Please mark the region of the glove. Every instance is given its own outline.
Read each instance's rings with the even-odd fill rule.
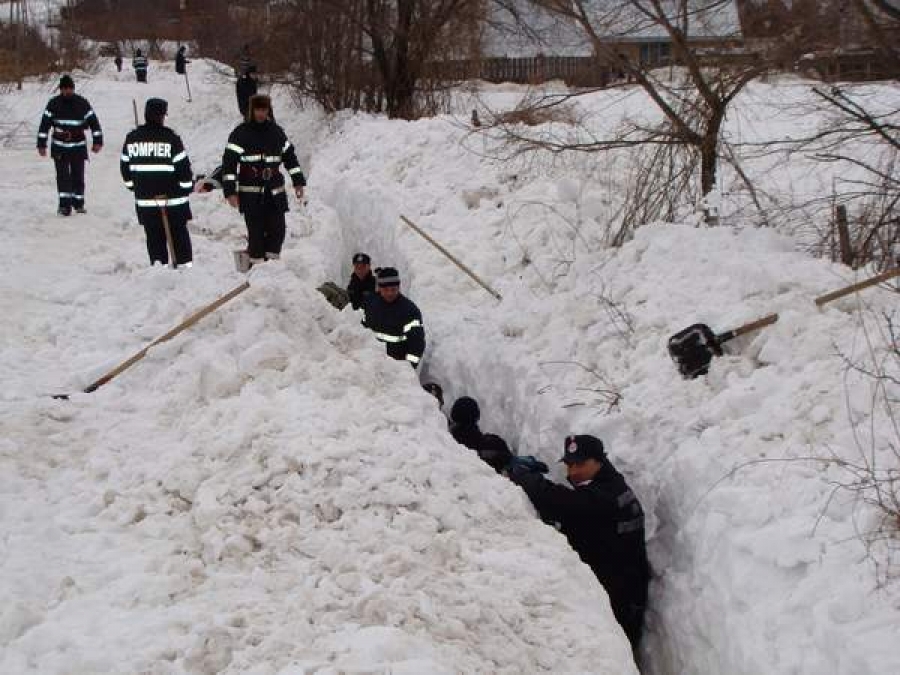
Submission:
[[[548,466],[544,463],[531,456],[525,456],[521,457],[513,457],[507,466],[505,472],[509,479],[518,485],[526,487],[530,484],[542,480],[541,475],[549,471]]]
[[[543,462],[537,459],[533,456],[518,456],[511,459],[510,464],[522,467],[531,473],[536,473],[543,474],[548,473],[549,467]]]

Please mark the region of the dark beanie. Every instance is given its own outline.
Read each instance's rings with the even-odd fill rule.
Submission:
[[[453,422],[459,425],[466,426],[472,426],[478,423],[480,416],[480,410],[476,401],[472,397],[464,396],[457,399],[452,406],[450,417]]]
[[[161,123],[167,112],[167,101],[159,98],[151,98],[146,101],[145,108],[145,120]]]
[[[377,287],[400,286],[400,277],[398,271],[392,267],[386,267],[377,269]]]
[[[73,78],[70,75],[66,74],[61,77],[58,85],[60,89],[65,88],[70,88],[74,89],[75,86]]]
[[[370,264],[371,260],[370,256],[365,253],[355,253],[352,259],[352,264]]]

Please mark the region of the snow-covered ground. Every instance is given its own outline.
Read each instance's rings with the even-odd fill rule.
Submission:
[[[408,123],[362,115],[331,118],[290,110],[284,91],[274,91],[276,115],[298,148],[310,182],[306,209],[293,203],[283,261],[253,270],[250,289],[92,394],[57,401],[48,394],[77,391],[205,304],[241,283],[229,251],[242,245],[243,224],[215,193],[193,199],[195,268],[176,272],[147,266],[143,235],[117,171],[119,145],[146,97],[163,95],[198,173],[213,169],[237,117],[233,88],[210,63],[195,61],[190,72],[193,103],[169,64],[152,63],[147,86],[105,64],[92,80],[75,79],[103,122],[107,145],[87,167],[87,216],[56,218],[52,162],[37,157],[31,136],[13,136],[0,157],[5,263],[0,272],[4,386],[0,394],[0,673],[300,673],[637,672],[601,589],[558,533],[538,522],[520,491],[451,439],[435,403],[406,364],[388,360],[352,311],[335,312],[314,289],[327,279],[345,282],[352,252],[366,250],[377,265],[395,264],[425,317],[429,347],[420,377],[443,384],[448,401],[467,393],[482,402],[483,429],[500,433],[520,452],[555,462],[567,432],[599,435],[648,511],[650,554],[656,575],[642,659],[645,672],[672,674],[832,673],[866,675],[899,672],[900,593],[858,533],[870,530],[876,513],[838,485],[853,480],[838,463],[804,459],[889,460],[899,440],[880,402],[897,394],[846,368],[846,361],[883,357],[880,312],[896,311],[897,294],[877,288],[817,310],[811,299],[855,279],[850,270],[804,256],[794,240],[773,230],[650,223],[620,250],[606,250],[598,223],[612,207],[614,178],[597,159],[560,163],[490,161],[491,150],[450,117]],[[721,331],[773,311],[781,313],[778,324],[736,341],[705,378],[685,383],[665,353],[667,336],[699,320]],[[745,138],[787,134],[811,121],[778,117],[807,85],[791,81],[751,87],[729,131]],[[53,85],[32,83],[0,98],[4,119],[37,122]],[[400,213],[418,223],[504,296],[498,303],[399,221]],[[769,188],[812,190],[821,177],[779,166]],[[590,103],[607,114],[642,105],[639,97],[615,92]],[[508,89],[492,95],[498,106],[514,100]]]

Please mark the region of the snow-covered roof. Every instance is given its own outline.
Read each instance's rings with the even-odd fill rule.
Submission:
[[[484,55],[491,57],[507,56],[512,57],[533,56],[540,53],[562,56],[589,56],[594,51],[584,30],[571,19],[555,15],[532,0],[506,0],[492,6],[482,42]],[[636,42],[667,41],[668,37],[664,27],[640,8],[647,8],[649,3],[623,0],[586,0],[595,30],[602,40]],[[668,18],[674,23],[685,26],[689,39],[720,39],[740,37],[741,31],[736,3],[732,0],[687,0],[685,12],[681,8],[682,3],[666,0],[662,4]]]

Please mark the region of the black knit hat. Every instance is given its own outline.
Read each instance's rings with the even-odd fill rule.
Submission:
[[[69,88],[74,89],[75,86],[73,78],[69,74],[64,74],[60,79],[58,87],[61,89],[64,88]]]
[[[400,286],[400,277],[398,271],[392,267],[386,267],[377,269],[377,286],[379,287]]]
[[[569,464],[578,463],[588,459],[604,460],[606,457],[604,446],[601,440],[591,435],[570,435],[565,438],[564,443],[564,453],[560,461]]]
[[[480,418],[480,410],[476,401],[472,397],[464,396],[457,399],[452,406],[450,415],[451,421],[459,425],[466,426],[476,425]]]
[[[365,253],[355,253],[352,259],[352,264],[370,264],[371,260],[370,256]]]
[[[152,121],[161,122],[166,115],[168,105],[166,100],[159,98],[149,98],[145,104],[145,119],[148,121]]]

